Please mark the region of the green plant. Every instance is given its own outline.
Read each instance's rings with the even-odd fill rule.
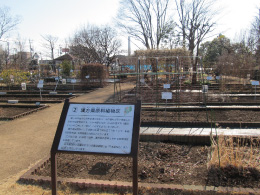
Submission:
[[[184,84],[189,85],[191,85],[192,81],[191,83],[191,80],[186,80],[185,79]]]
[[[65,60],[64,60],[61,65],[62,71],[62,75],[64,76],[68,76],[69,77],[71,72],[70,72],[72,67],[71,63],[69,61]]]
[[[6,85],[10,87],[13,84],[22,84],[20,83],[24,82],[28,81],[28,79],[30,75],[28,72],[23,72],[19,70],[13,69],[6,69],[1,72],[0,76],[3,80],[3,81]]]

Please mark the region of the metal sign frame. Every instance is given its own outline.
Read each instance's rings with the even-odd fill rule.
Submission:
[[[74,103],[69,102],[69,99],[66,99],[63,108],[58,125],[51,149],[51,177],[52,191],[52,195],[56,195],[57,193],[57,161],[56,154],[59,153],[71,153],[75,154],[100,155],[128,157],[132,157],[133,159],[133,194],[136,195],[138,194],[138,158],[139,138],[140,124],[141,106],[141,102],[140,100],[138,101],[134,104],[110,104],[104,103],[100,104],[98,103],[94,103],[92,104],[103,105],[134,105],[135,107],[134,112],[133,127],[131,145],[131,152],[126,154],[105,153],[93,152],[66,151],[60,150],[58,149],[63,130],[69,108],[71,104],[83,104],[88,105],[92,103],[80,103],[72,102]]]

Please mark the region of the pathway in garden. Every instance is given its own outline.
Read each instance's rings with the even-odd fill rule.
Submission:
[[[60,116],[63,105],[63,103],[58,104],[53,104],[48,108],[12,121],[3,123],[0,123],[0,163],[1,167],[0,172],[0,184],[4,182],[4,179],[16,174],[34,164],[39,160],[49,155],[52,143],[56,130]],[[111,85],[98,89],[95,91],[70,100],[76,102],[103,103],[114,95],[114,86],[112,83]],[[135,87],[131,84],[122,84],[121,87],[122,90],[129,89]]]
[[[218,135],[233,136],[255,136],[260,137],[260,129],[252,129],[254,128],[247,129],[231,128],[233,129],[216,128],[218,129],[212,128],[214,129],[208,128],[170,128],[160,127],[162,128],[156,127],[141,127],[140,129],[140,133],[143,134],[152,134],[170,135],[193,135],[210,136],[211,132],[212,132],[213,135],[216,135],[216,131]]]

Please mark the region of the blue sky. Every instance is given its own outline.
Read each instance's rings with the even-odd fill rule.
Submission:
[[[28,40],[29,39],[33,40],[33,45],[36,51],[41,49],[41,44],[42,40],[41,35],[51,34],[51,35],[59,37],[60,45],[64,46],[64,39],[72,35],[75,30],[86,24],[91,24],[104,25],[112,22],[112,18],[116,16],[119,4],[119,0],[0,0],[0,6],[9,6],[13,15],[18,15],[22,17],[22,21],[15,32],[12,33],[12,38],[16,39],[18,32],[22,39]],[[257,6],[260,7],[260,0],[219,0],[217,5],[221,7],[222,16],[218,21],[219,24],[215,34],[222,32],[231,39],[236,39],[236,38],[242,29],[247,29],[255,16],[258,15]],[[127,45],[125,44],[123,49],[127,50]],[[124,42],[126,43],[127,37],[124,37]]]

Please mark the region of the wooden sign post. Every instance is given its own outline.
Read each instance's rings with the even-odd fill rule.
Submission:
[[[56,153],[63,153],[87,154],[98,155],[112,155],[124,157],[133,157],[133,194],[137,195],[138,191],[138,176],[137,172],[138,166],[138,153],[139,139],[140,119],[141,101],[139,101],[135,104],[99,104],[73,103],[66,99],[62,112],[51,150],[51,169],[52,191],[53,195],[57,195],[57,172]]]

